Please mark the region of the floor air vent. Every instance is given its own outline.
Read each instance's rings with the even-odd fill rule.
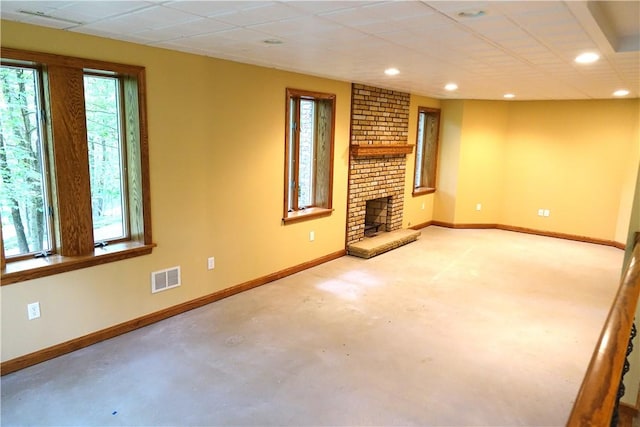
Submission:
[[[151,287],[152,293],[154,293],[162,291],[179,286],[181,285],[180,272],[180,267],[179,266],[159,271],[153,272],[151,275]]]

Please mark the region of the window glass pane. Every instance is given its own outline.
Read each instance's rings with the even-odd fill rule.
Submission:
[[[39,94],[39,73],[35,69],[19,67],[1,66],[0,71],[0,171],[1,178],[0,195],[0,213],[2,221],[3,246],[7,257],[42,251],[51,250],[50,229],[46,213],[48,204],[42,132],[39,116],[41,105]]]
[[[293,98],[288,102],[290,103],[289,118],[289,141],[287,165],[287,181],[288,183],[287,200],[288,211],[292,211],[294,206],[293,202],[294,198],[294,190],[295,182],[294,178],[295,162],[296,151],[295,149],[297,105],[297,99]]]
[[[302,99],[300,103],[300,133],[299,154],[298,177],[298,208],[313,206],[314,164],[315,138],[315,101]]]
[[[123,173],[123,165],[120,92],[119,79],[112,77],[85,75],[84,80],[86,116],[90,175],[94,240],[99,241],[122,238],[126,236],[126,209]]]
[[[423,155],[425,157],[424,161],[423,176],[423,185],[431,188],[435,188],[435,168],[437,152],[438,115],[432,114],[427,115],[425,134],[425,145]]]
[[[418,130],[417,134],[416,155],[416,166],[414,183],[414,187],[417,188],[422,186],[423,167],[424,145],[424,131],[425,113],[421,111],[418,116]]]

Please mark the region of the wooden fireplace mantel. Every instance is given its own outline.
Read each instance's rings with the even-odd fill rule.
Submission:
[[[353,157],[374,157],[388,155],[404,155],[412,153],[414,145],[412,144],[401,143],[397,144],[370,144],[350,145],[350,151]]]

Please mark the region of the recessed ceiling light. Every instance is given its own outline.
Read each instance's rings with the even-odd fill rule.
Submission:
[[[457,13],[457,16],[463,18],[478,18],[483,16],[487,13],[483,10],[467,10],[465,11],[461,11]]]
[[[594,52],[587,52],[579,55],[575,58],[575,62],[583,64],[587,64],[592,63],[596,61],[600,58],[599,54],[598,54]]]
[[[515,94],[509,93],[505,94],[502,96],[507,99],[511,99],[515,98]]]
[[[278,39],[266,39],[262,41],[264,44],[273,45],[278,45],[283,44],[283,41]]]
[[[397,75],[401,72],[396,68],[389,68],[384,71],[384,72],[386,75],[393,76]]]
[[[444,86],[445,90],[450,91],[454,91],[458,89],[458,85],[455,83],[449,83]]]
[[[613,93],[614,96],[619,97],[627,96],[630,92],[628,90],[624,89],[619,89],[621,90],[617,90],[614,92]]]

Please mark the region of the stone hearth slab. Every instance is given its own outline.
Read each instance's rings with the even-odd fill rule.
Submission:
[[[416,230],[403,229],[389,232],[383,232],[373,237],[368,237],[358,242],[348,245],[347,250],[348,254],[367,259],[409,243],[415,241],[420,236],[421,232]]]

